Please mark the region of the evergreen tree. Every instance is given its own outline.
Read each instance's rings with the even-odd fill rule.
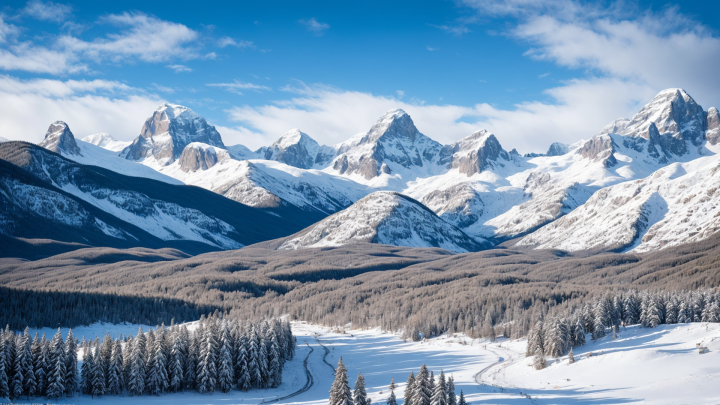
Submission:
[[[103,368],[102,351],[99,344],[95,348],[93,356],[93,367],[91,372],[92,384],[92,396],[103,396],[106,392],[106,378],[105,373]]]
[[[83,362],[81,368],[81,392],[86,395],[93,395],[93,385],[92,383],[93,379],[94,359],[93,354],[91,348],[86,346],[84,350]]]
[[[640,305],[638,301],[636,293],[632,291],[626,295],[623,301],[623,305],[624,309],[623,312],[624,316],[623,320],[626,325],[631,325],[639,323],[641,311]]]
[[[247,391],[252,388],[250,369],[248,361],[248,340],[243,336],[240,340],[237,352],[237,369],[236,367],[237,384],[238,390]]]
[[[137,336],[133,341],[133,349],[130,355],[130,372],[127,384],[130,395],[142,395],[145,390],[145,376],[146,378],[145,363],[146,337],[140,326]]]
[[[394,392],[395,388],[394,379],[391,379],[391,383],[389,388],[390,392],[390,394],[386,402],[386,405],[397,405],[397,403],[396,396]]]
[[[205,332],[205,339],[200,352],[200,358],[198,364],[197,381],[198,379],[197,388],[200,393],[213,392],[215,391],[217,383],[217,373],[215,353],[215,349],[216,343],[212,331],[209,327]]]
[[[50,345],[49,358],[49,366],[51,371],[48,375],[48,379],[47,396],[50,398],[58,398],[62,397],[65,391],[66,361],[64,344],[61,333],[60,328],[58,330],[54,336]]]
[[[77,351],[77,345],[71,328],[66,336],[65,345],[65,395],[69,397],[74,397],[76,392],[78,391],[79,383]]]
[[[542,321],[537,321],[534,327],[530,331],[527,338],[526,357],[532,356],[536,353],[538,349],[542,352],[544,352],[544,326]]]
[[[430,401],[432,394],[430,390],[430,380],[429,373],[425,364],[423,364],[415,380],[414,384],[413,395],[411,399],[413,405],[430,405]]]
[[[152,395],[158,395],[165,392],[169,386],[166,365],[167,361],[163,352],[163,343],[162,334],[157,334],[154,339],[152,350],[149,350],[149,359],[146,380],[146,391]]]
[[[404,401],[403,405],[410,405],[411,403],[415,388],[415,380],[416,380],[413,372],[411,372],[407,380],[404,397]]]
[[[258,362],[259,370],[261,379],[260,382],[260,388],[268,388],[270,383],[269,378],[269,359],[268,352],[267,341],[264,336],[259,339]]]
[[[662,315],[656,299],[652,294],[645,294],[643,298],[642,305],[641,322],[643,327],[649,328],[653,328],[661,324],[662,319]]]
[[[454,379],[451,375],[448,379],[447,391],[448,395],[448,405],[457,405],[457,397],[455,392]]]
[[[446,382],[445,376],[443,371],[441,371],[431,399],[431,405],[449,405],[448,396],[448,388]]]
[[[228,329],[226,327],[221,338],[221,346],[220,355],[218,361],[218,387],[221,392],[226,393],[231,390],[234,380],[234,371],[231,350],[231,343]]]
[[[471,405],[470,403],[466,402],[463,394],[462,389],[460,395],[458,402],[458,405]]]
[[[277,387],[282,383],[281,363],[281,359],[279,345],[275,331],[271,329],[270,334],[270,340],[268,356],[269,360],[268,365],[269,387]]]
[[[5,335],[2,333],[0,333],[0,398],[9,398],[10,394],[10,389],[9,378],[7,370],[8,366],[6,363],[7,353],[7,349]]]
[[[575,362],[572,348],[571,348],[568,355],[568,360],[569,364],[573,364]]]
[[[30,337],[28,327],[26,327],[24,331],[21,343],[22,351],[22,369],[24,370],[23,393],[28,397],[35,395],[37,387],[37,383],[34,371],[33,359],[32,355],[33,351],[32,349],[33,341]]]
[[[361,373],[359,373],[354,386],[353,393],[353,405],[370,405],[370,400],[368,399],[366,390],[365,386],[365,382],[364,378]]]
[[[21,336],[15,348],[15,355],[14,359],[12,380],[10,382],[10,398],[13,399],[19,398],[22,396],[24,389],[24,381],[27,370],[23,367],[27,364],[24,358],[24,352],[25,342],[23,341]],[[10,334],[7,338],[15,341],[15,336],[13,332],[10,332]]]
[[[123,371],[122,373],[123,361],[122,347],[119,340],[116,340],[113,344],[113,348],[111,354],[110,362],[108,366],[107,379],[107,393],[116,395],[121,394],[123,390]]]
[[[261,376],[260,368],[259,363],[259,355],[258,338],[256,333],[256,329],[253,327],[250,333],[249,344],[249,353],[248,351],[249,359],[248,370],[250,377],[251,386],[254,388],[260,387],[262,377]]]
[[[35,391],[32,395],[37,395],[39,396],[44,394],[45,384],[46,379],[45,376],[45,366],[43,352],[43,343],[36,333],[33,339],[32,348],[32,352],[33,372],[35,376],[35,385],[36,383]]]
[[[347,371],[342,361],[342,356],[338,362],[335,374],[335,378],[330,390],[329,405],[353,405],[353,399],[348,380]]]
[[[536,353],[535,358],[533,364],[535,369],[538,370],[544,369],[547,365],[543,354],[539,349]]]
[[[171,350],[170,359],[169,387],[172,392],[177,392],[183,389],[184,374],[182,346],[182,336],[176,337]]]
[[[184,369],[185,387],[187,389],[196,389],[197,374],[197,370],[199,347],[200,343],[197,335],[193,334],[192,336],[188,334],[188,341],[187,356]],[[200,324],[199,330],[202,326]]]

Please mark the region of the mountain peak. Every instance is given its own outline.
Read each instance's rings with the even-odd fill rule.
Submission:
[[[81,153],[74,136],[65,122],[61,121],[56,121],[50,125],[43,141],[38,145],[40,146],[57,153],[62,153],[74,155],[80,155]]]
[[[184,106],[173,104],[168,103],[164,103],[159,106],[156,110],[156,112],[165,113],[169,120],[174,120],[180,118],[193,119],[201,117],[199,115],[189,108]]]
[[[511,159],[508,154],[502,147],[494,134],[484,129],[477,131],[455,143],[444,147],[440,154],[439,164],[446,165],[450,168],[457,168],[459,172],[470,176],[497,165],[503,166],[505,165],[497,160],[502,159],[507,161]]]

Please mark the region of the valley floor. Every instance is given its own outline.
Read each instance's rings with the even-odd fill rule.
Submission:
[[[364,374],[368,393],[374,404],[385,404],[391,377],[396,380],[398,402],[402,403],[405,382],[410,371],[417,372],[423,362],[437,375],[441,370],[454,377],[457,392],[463,391],[468,401],[474,404],[622,404],[627,403],[704,404],[720,403],[720,324],[697,323],[678,325],[662,325],[653,329],[630,327],[621,330],[615,341],[610,336],[575,349],[575,364],[569,365],[566,357],[548,360],[548,368],[538,371],[530,366],[532,359],[524,357],[525,341],[503,339],[495,343],[470,339],[461,335],[445,336],[421,342],[405,342],[396,335],[383,333],[377,330],[343,332],[299,322],[292,325],[299,342],[296,357],[285,366],[282,387],[273,390],[233,391],[227,394],[215,393],[211,395],[194,393],[170,394],[159,396],[127,397],[109,396],[94,399],[84,396],[51,401],[58,404],[92,403],[105,404],[258,404],[294,393],[306,386],[307,380],[303,360],[307,358],[307,367],[312,376],[312,386],[296,396],[273,403],[314,405],[326,404],[333,377],[333,368],[342,355],[352,386],[359,371]],[[112,335],[137,333],[137,325],[98,325],[73,330],[76,337],[94,338],[93,334],[103,335],[107,329]],[[696,347],[698,343],[708,348],[710,352],[700,355]],[[36,399],[15,403],[38,403]]]

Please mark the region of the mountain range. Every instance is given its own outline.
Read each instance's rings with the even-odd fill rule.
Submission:
[[[334,146],[321,145],[299,129],[291,129],[270,145],[254,151],[241,145],[226,146],[216,128],[187,107],[164,103],[145,121],[137,138],[130,143],[117,141],[108,133],[89,135],[78,141],[64,121],[52,123],[45,137],[37,146],[18,142],[0,142],[0,159],[4,159],[2,205],[14,208],[1,218],[1,233],[14,238],[49,239],[100,246],[170,246],[174,243],[201,244],[203,249],[233,249],[253,243],[274,240],[268,246],[285,250],[363,242],[416,247],[437,247],[456,252],[476,251],[501,244],[545,249],[634,251],[644,252],[708,238],[720,228],[717,169],[720,165],[720,117],[716,108],[705,110],[682,89],[668,89],[661,92],[631,118],[614,120],[589,139],[569,145],[549,142],[548,153],[522,155],[502,147],[501,137],[481,129],[452,144],[443,145],[420,132],[409,115],[398,108],[387,112],[367,131]],[[41,217],[61,227],[75,227],[72,238],[31,225]],[[36,196],[39,202],[32,208],[21,208]]]

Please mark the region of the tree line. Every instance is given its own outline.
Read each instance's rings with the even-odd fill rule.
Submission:
[[[586,334],[590,334],[594,341],[612,333],[614,337],[621,326],[639,324],[643,327],[652,328],[662,324],[673,324],[695,322],[720,322],[720,294],[717,290],[677,291],[644,291],[630,290],[600,295],[587,300],[573,309],[564,311],[537,321],[529,332],[526,356],[536,356],[535,368],[544,368],[544,356],[560,357],[569,353],[572,358],[572,349],[586,344]]]
[[[429,371],[424,363],[415,377],[414,371],[410,373],[405,390],[404,405],[470,405],[465,399],[462,390],[459,397],[455,393],[454,380],[452,376],[446,378],[443,370],[436,379],[432,371]],[[371,401],[367,395],[364,377],[359,373],[351,392],[346,368],[341,357],[336,368],[335,378],[330,390],[329,405],[371,405]],[[398,405],[395,392],[396,385],[392,379],[389,388],[390,394],[386,401],[386,405]]]
[[[32,339],[26,326],[24,333],[16,333],[8,327],[0,335],[0,398],[16,399],[22,397],[45,396],[49,398],[73,397],[78,392],[91,396],[114,395],[158,395],[163,393],[192,390],[202,393],[227,392],[233,389],[245,391],[254,388],[272,388],[281,385],[283,364],[294,357],[296,340],[287,321],[273,320],[258,322],[241,321],[213,318],[202,319],[195,325],[160,326],[145,333],[141,327],[136,336],[113,338],[106,334],[103,340],[84,341],[78,342],[71,329],[64,340],[59,329],[50,341],[36,334]],[[78,354],[82,354],[82,367],[78,369]]]

